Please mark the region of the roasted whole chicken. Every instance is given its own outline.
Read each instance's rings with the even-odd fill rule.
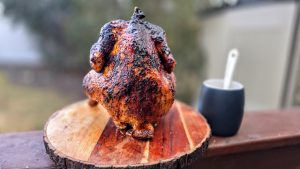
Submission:
[[[98,41],[91,47],[90,54],[90,64],[93,69],[84,78],[83,83],[84,91],[90,100],[89,102],[92,107],[99,103],[106,108],[116,126],[121,129],[128,129],[127,133],[138,139],[145,139],[152,138],[154,133],[154,128],[162,117],[168,112],[174,101],[175,91],[175,78],[173,71],[176,63],[167,44],[165,32],[162,28],[144,20],[145,15],[139,8],[135,7],[133,15],[129,21],[121,20],[115,20],[108,23],[102,27]]]

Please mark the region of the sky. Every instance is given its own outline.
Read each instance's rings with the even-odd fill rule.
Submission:
[[[13,23],[12,19],[7,17],[3,15],[3,5],[0,1],[0,64],[13,65],[36,65],[40,64],[40,58],[41,54],[37,48],[36,42],[33,35],[29,32],[25,25],[19,22],[17,24]]]

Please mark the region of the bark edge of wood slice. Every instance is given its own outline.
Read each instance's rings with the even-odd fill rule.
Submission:
[[[68,106],[54,113],[48,120],[44,128],[44,143],[46,150],[50,157],[59,168],[91,168],[95,169],[118,168],[142,168],[146,169],[159,168],[183,168],[203,155],[208,146],[211,133],[210,127],[203,116],[188,106],[176,100],[166,116],[162,118],[155,131],[153,140],[144,141],[138,140],[126,135],[124,131],[121,131],[116,128],[106,110],[100,104],[95,107],[89,107],[87,99]]]

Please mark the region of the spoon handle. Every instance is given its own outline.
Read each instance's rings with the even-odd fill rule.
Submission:
[[[231,83],[235,68],[237,60],[238,60],[239,53],[237,49],[233,49],[231,50],[230,50],[228,55],[226,68],[225,72],[224,83],[223,88],[225,89],[229,89]]]

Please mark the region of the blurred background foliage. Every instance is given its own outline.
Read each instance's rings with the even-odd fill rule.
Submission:
[[[202,76],[203,58],[201,51],[197,42],[199,27],[199,19],[197,16],[197,7],[199,2],[193,1],[169,0],[161,0],[141,1],[135,0],[131,1],[125,0],[92,0],[88,1],[82,0],[3,0],[5,8],[4,14],[13,18],[15,22],[25,22],[32,32],[37,36],[39,47],[43,54],[43,62],[48,69],[56,71],[75,72],[83,75],[89,70],[88,55],[90,47],[96,40],[100,29],[105,23],[118,18],[125,19],[129,19],[132,13],[134,6],[139,6],[146,14],[147,20],[164,28],[167,33],[168,43],[178,63],[175,71],[177,78],[177,95],[179,99],[191,103],[195,96],[195,92]]]
[[[0,0],[0,4],[3,8],[3,17],[8,18],[15,25],[8,29],[14,29],[23,24],[29,31],[30,37],[36,41],[36,47],[39,51],[39,59],[42,61],[36,66],[28,66],[23,64],[26,59],[25,54],[21,53],[19,48],[22,43],[18,41],[13,45],[13,52],[19,52],[18,57],[17,65],[4,63],[0,61],[0,89],[6,92],[0,92],[0,132],[9,131],[19,131],[26,130],[41,129],[49,116],[55,111],[70,103],[86,98],[83,94],[81,86],[83,76],[90,70],[88,59],[89,51],[91,46],[98,38],[100,28],[106,23],[112,20],[119,19],[127,20],[131,17],[134,6],[138,6],[146,13],[146,20],[160,26],[166,31],[168,43],[177,62],[177,66],[175,72],[177,79],[177,98],[189,104],[194,104],[197,96],[198,87],[203,78],[204,58],[198,43],[198,35],[200,23],[197,15],[201,2],[194,0],[189,1],[175,0],[151,0],[147,1],[137,0],[25,0]],[[7,39],[1,38],[0,44],[5,44]]]
[[[88,61],[90,47],[98,38],[101,27],[110,20],[121,19],[128,20],[132,14],[134,6],[138,6],[146,13],[146,20],[160,26],[166,31],[168,43],[177,62],[175,72],[177,80],[176,98],[195,107],[200,85],[205,78],[222,78],[226,60],[226,54],[230,48],[238,48],[241,54],[234,79],[243,83],[247,90],[246,101],[246,110],[257,110],[276,109],[300,104],[300,79],[298,75],[300,71],[297,54],[299,41],[298,35],[299,21],[299,1],[240,0],[105,0],[0,0],[0,132],[32,130],[41,129],[50,115],[55,111],[69,104],[86,98],[83,93],[81,84],[84,76],[90,69]],[[264,87],[258,84],[266,84]]]

